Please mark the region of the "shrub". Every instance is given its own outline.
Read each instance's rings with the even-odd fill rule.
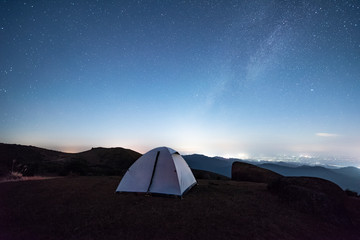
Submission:
[[[10,173],[7,177],[8,180],[15,180],[22,179],[23,175],[22,173],[18,172],[10,172]]]
[[[345,192],[347,196],[354,197],[360,197],[357,192],[349,190],[350,189],[346,189]]]

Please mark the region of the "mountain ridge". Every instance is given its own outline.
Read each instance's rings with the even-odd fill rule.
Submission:
[[[61,175],[63,176],[74,173],[78,175],[120,175],[137,159],[141,156],[141,154],[132,150],[119,147],[113,148],[106,148],[98,147],[78,153],[68,153],[30,146],[15,144],[10,144],[0,143],[0,177],[5,175],[12,171],[19,172],[25,176],[42,175]]]
[[[118,147],[109,148],[99,147],[95,147],[88,150],[77,153],[68,153],[31,146],[12,144],[0,143],[0,177],[8,174],[12,171],[17,171],[25,176],[40,175],[58,175],[65,176],[70,174],[83,175],[121,175],[142,155],[134,150]],[[243,162],[252,164],[275,172],[285,176],[296,176],[319,177],[334,182],[344,189],[348,189],[360,193],[360,169],[351,166],[342,168],[332,169],[321,166],[311,166],[307,165],[297,166],[291,166],[291,163],[281,162],[278,163],[261,161],[252,161],[233,158],[229,159],[221,157],[211,157],[201,154],[183,155],[191,169],[201,170],[210,172],[231,178],[231,168],[234,161]]]
[[[231,177],[231,167],[233,162],[240,162],[249,163],[275,172],[284,176],[293,176],[316,177],[325,179],[333,182],[339,185],[344,190],[348,189],[360,193],[360,169],[352,166],[333,169],[327,168],[323,166],[317,166],[303,165],[290,167],[291,163],[287,164],[282,162],[279,164],[272,162],[271,163],[263,161],[252,161],[232,158],[228,159],[220,157],[208,157],[204,155],[196,154],[183,156],[191,168],[209,171],[229,177]],[[217,158],[219,161],[215,162]]]

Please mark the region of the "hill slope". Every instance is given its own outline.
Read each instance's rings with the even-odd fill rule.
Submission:
[[[9,173],[12,169],[27,176],[38,175],[66,175],[73,173],[80,175],[120,175],[124,173],[133,162],[141,156],[141,154],[129,149],[119,148],[92,148],[91,150],[79,153],[66,153],[39,148],[31,146],[27,146],[11,144],[4,144],[0,143],[0,177]]]
[[[13,169],[15,171],[21,172],[25,175],[33,175],[37,173],[42,173],[43,171],[47,171],[46,166],[44,166],[44,163],[55,163],[52,165],[56,165],[56,162],[65,160],[71,157],[71,154],[50,150],[45,149],[32,146],[28,146],[13,144],[8,144],[0,143],[0,177],[6,174]],[[51,170],[48,171],[51,172]]]
[[[242,181],[257,182],[262,183],[271,183],[277,180],[283,176],[270,170],[259,167],[252,164],[241,162],[234,162],[232,165],[232,175],[231,179],[233,180]]]
[[[238,182],[233,181],[199,180],[197,185],[186,194],[182,200],[173,198],[154,197],[132,194],[114,194],[121,177],[69,177],[41,181],[16,182],[0,183],[0,239],[10,239],[14,240],[27,239],[54,239],[96,239],[100,240],[123,239],[285,239],[289,240],[302,239],[359,239],[360,233],[360,202],[354,198],[348,198],[346,204],[346,213],[352,224],[335,223],[327,221],[315,214],[301,212],[267,190],[266,184],[262,183]]]

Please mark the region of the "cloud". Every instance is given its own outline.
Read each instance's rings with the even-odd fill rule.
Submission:
[[[325,137],[335,137],[340,136],[338,134],[330,133],[316,133],[316,136]]]

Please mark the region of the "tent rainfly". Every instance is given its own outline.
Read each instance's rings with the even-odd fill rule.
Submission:
[[[181,196],[188,190],[197,183],[187,163],[178,152],[170,148],[164,147],[160,147],[151,150],[135,161],[131,167],[126,172],[116,190],[116,192],[138,192],[160,194]]]

